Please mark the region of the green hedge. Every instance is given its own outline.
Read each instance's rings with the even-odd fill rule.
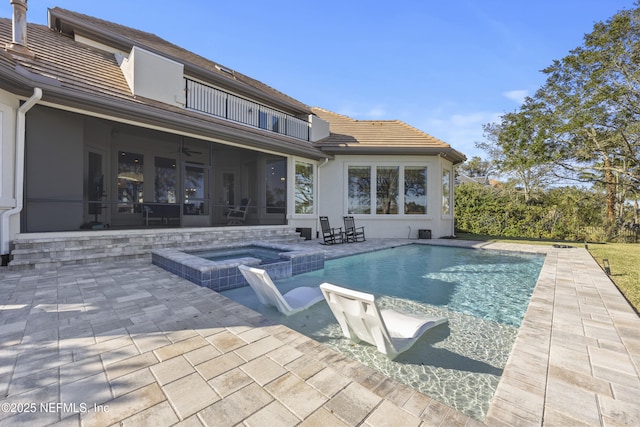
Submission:
[[[553,189],[537,195],[528,201],[515,189],[498,188],[469,183],[456,186],[455,201],[456,229],[464,232],[497,236],[570,240],[585,240],[587,227],[601,227],[603,218],[602,205],[602,197],[595,193],[577,187],[565,187]]]

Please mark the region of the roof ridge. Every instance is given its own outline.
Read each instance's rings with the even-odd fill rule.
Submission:
[[[328,114],[330,114],[350,121],[357,122],[358,120],[346,115],[337,113],[326,109],[321,107],[311,107],[312,111],[315,110],[319,110]]]

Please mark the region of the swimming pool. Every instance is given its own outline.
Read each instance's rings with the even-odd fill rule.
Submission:
[[[343,353],[472,417],[483,420],[507,360],[544,260],[544,255],[422,245],[409,245],[395,248],[326,261],[324,269],[275,281],[282,292],[300,286],[316,286],[325,281],[378,295],[381,308],[390,307],[408,312],[447,317],[449,323],[437,327],[423,336],[410,350],[391,361],[368,345],[356,345],[343,338],[339,327],[325,303],[317,304],[310,309],[286,318],[270,307],[261,306],[249,287],[223,292],[224,295]]]

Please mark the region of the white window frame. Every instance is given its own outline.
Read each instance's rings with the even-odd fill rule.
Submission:
[[[453,216],[453,205],[454,201],[453,196],[453,172],[451,168],[442,167],[440,175],[440,184],[441,202],[440,207],[441,217],[444,219],[451,219]],[[448,190],[449,190],[447,195],[444,194],[444,181],[445,173],[448,174]],[[445,212],[445,196],[448,201],[448,212]]]
[[[292,219],[293,218],[315,218],[317,214],[319,196],[318,191],[318,167],[317,162],[306,158],[298,157],[290,157],[288,179],[291,184],[289,187],[289,200],[291,200],[290,209]],[[296,213],[296,203],[295,199],[296,193],[296,174],[295,167],[298,162],[312,165],[313,181],[312,179],[313,203],[311,213]]]
[[[344,180],[345,185],[343,199],[345,214],[365,218],[391,218],[414,219],[423,218],[430,219],[433,209],[429,201],[431,190],[428,184],[432,181],[429,177],[430,170],[434,167],[433,163],[428,161],[422,162],[409,162],[399,161],[393,162],[353,161],[344,163]],[[424,214],[408,214],[404,213],[405,195],[404,187],[405,181],[405,167],[423,167],[427,169],[426,208]],[[399,167],[398,190],[398,214],[377,214],[377,167]],[[357,214],[348,212],[349,200],[349,193],[348,189],[349,181],[349,167],[369,168],[371,173],[370,178],[370,201],[371,199],[370,213],[366,214]]]

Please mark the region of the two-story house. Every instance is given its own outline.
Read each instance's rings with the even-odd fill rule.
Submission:
[[[284,225],[308,229],[315,238],[319,215],[328,215],[338,224],[344,215],[354,215],[372,237],[406,237],[420,229],[431,229],[436,237],[453,235],[453,167],[465,157],[445,143],[398,121],[358,121],[309,106],[233,69],[197,55],[145,32],[59,8],[49,9],[48,26],[27,24],[26,1],[13,1],[13,19],[0,19],[0,253],[7,258],[15,235],[27,233],[163,228]],[[240,205],[245,212],[240,220],[231,221],[229,213]]]

